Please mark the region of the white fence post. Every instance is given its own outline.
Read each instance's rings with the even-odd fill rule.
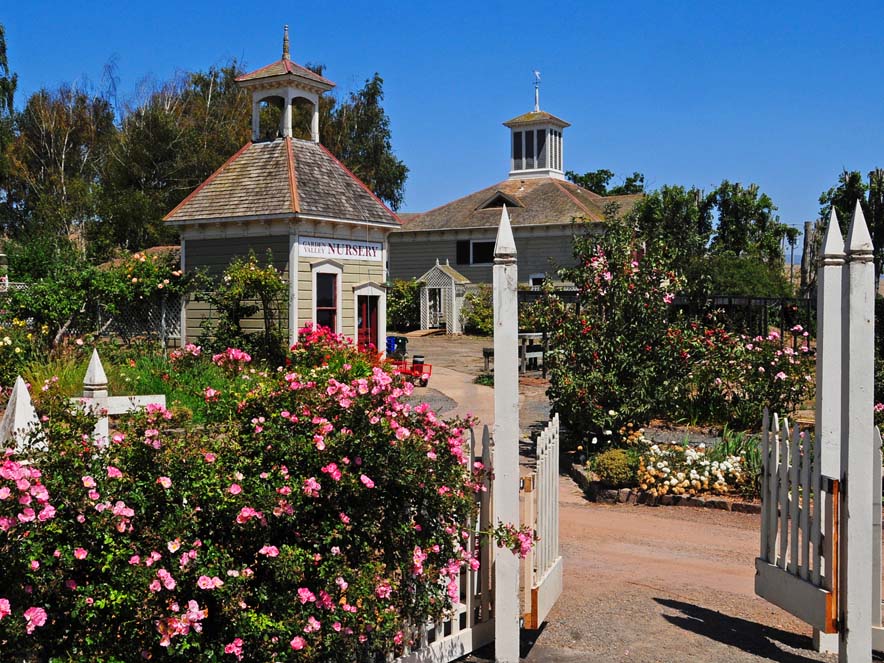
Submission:
[[[816,412],[814,453],[817,458],[816,462],[822,475],[833,478],[841,478],[841,437],[842,407],[841,360],[843,313],[847,301],[842,297],[843,269],[845,262],[844,242],[836,214],[833,207],[821,250],[821,257],[817,272],[817,321]],[[815,628],[813,634],[814,646],[818,651],[836,653],[838,649],[838,635],[824,633]],[[828,501],[818,500],[816,508],[826,509]]]
[[[516,248],[506,206],[503,207],[496,241],[493,274],[494,341],[494,383],[493,486],[493,525],[509,523],[519,526],[519,472],[518,451],[519,429],[518,392],[518,348],[517,271]],[[495,660],[499,663],[518,663],[520,646],[519,559],[508,551],[500,551],[494,558],[494,604]]]
[[[40,428],[39,418],[33,406],[29,391],[22,377],[17,375],[15,383],[0,424],[0,444],[14,443],[16,452],[21,453],[30,448],[45,450],[45,446],[41,442],[38,448],[34,439]]]
[[[846,411],[843,421],[841,453],[841,481],[844,488],[841,530],[839,625],[839,663],[871,661],[872,641],[872,513],[872,473],[874,429],[873,419],[874,289],[873,245],[858,201],[848,232],[845,294],[848,298],[842,362],[846,367],[843,393],[846,398]]]

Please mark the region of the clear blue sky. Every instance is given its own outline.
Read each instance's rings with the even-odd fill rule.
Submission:
[[[259,3],[218,1],[84,2],[30,0],[5,3],[0,19],[6,26],[10,65],[20,75],[18,105],[35,89],[87,78],[97,82],[108,59],[117,60],[121,98],[132,97],[145,77],[163,80],[180,70],[204,69],[236,57],[252,69],[280,58],[282,25],[290,24],[293,60],[323,64],[341,92],[351,91],[377,70],[385,78],[385,107],[392,121],[394,149],[410,168],[403,211],[422,211],[506,178],[508,163],[508,132],[500,123],[533,107],[532,69],[542,71],[541,107],[573,123],[565,134],[565,167],[579,172],[607,167],[621,176],[639,169],[653,188],[665,184],[695,185],[708,190],[724,179],[756,183],[776,201],[782,221],[796,225],[817,216],[819,193],[833,184],[842,167],[865,171],[884,164],[884,3],[864,0],[850,3],[806,1],[674,2],[447,2]]]

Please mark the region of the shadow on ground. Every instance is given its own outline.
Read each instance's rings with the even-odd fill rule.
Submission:
[[[662,615],[667,621],[683,629],[778,663],[811,663],[816,660],[784,650],[780,645],[797,650],[812,650],[812,640],[808,637],[728,615],[689,603],[669,599],[655,598],[656,602],[665,607],[679,611],[681,615]]]

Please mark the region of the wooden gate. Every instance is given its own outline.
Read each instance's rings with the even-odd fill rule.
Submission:
[[[563,586],[563,565],[559,550],[559,417],[557,413],[537,439],[536,469],[534,474],[522,478],[522,523],[534,523],[538,539],[535,546],[522,563],[523,613],[523,626],[529,629],[538,629],[561,594]]]
[[[760,554],[756,561],[755,593],[825,633],[837,632],[837,541],[839,505],[839,482],[820,475],[820,460],[816,456],[809,436],[800,432],[796,423],[790,427],[787,419],[782,419],[782,431],[778,416],[774,413],[772,423],[769,414],[765,410],[761,443],[763,465],[761,481],[762,513]]]

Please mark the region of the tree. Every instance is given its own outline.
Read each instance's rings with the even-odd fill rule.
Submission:
[[[718,224],[710,247],[711,253],[719,255],[728,253],[738,256],[745,256],[759,259],[768,264],[781,263],[783,259],[782,240],[787,231],[787,226],[779,222],[779,217],[774,214],[777,209],[770,197],[760,191],[758,186],[754,184],[745,187],[739,183],[734,183],[724,180],[708,197],[707,204],[716,210],[718,217]]]
[[[660,253],[672,268],[683,270],[688,262],[705,255],[712,230],[712,219],[710,201],[696,188],[686,189],[680,186],[664,186],[660,189],[648,194],[638,201],[629,214],[630,221],[635,229],[637,236],[647,244],[654,243],[660,244],[666,249]]]
[[[176,232],[162,221],[162,217],[250,139],[250,98],[234,83],[240,69],[234,60],[227,65],[185,75],[152,89],[143,101],[126,108],[119,135],[113,146],[104,176],[105,188],[101,203],[101,213],[89,229],[93,255],[102,259],[113,246],[134,250],[175,240]]]
[[[393,154],[390,121],[381,104],[383,97],[383,79],[376,72],[359,91],[350,93],[346,101],[335,104],[330,110],[328,118],[320,126],[320,141],[378,196],[394,210],[398,209],[403,201],[404,186],[408,171],[404,163]]]
[[[820,216],[817,223],[819,231],[827,224],[830,212],[834,208],[838,217],[842,233],[846,232],[855,209],[856,201],[860,202],[872,239],[875,250],[874,257],[876,280],[880,278],[884,261],[884,169],[876,168],[868,172],[868,183],[864,182],[860,172],[844,170],[839,176],[837,185],[822,193],[820,197]],[[816,232],[818,238],[824,235],[820,232]]]
[[[622,183],[609,188],[609,183],[615,176],[614,172],[606,169],[601,169],[585,173],[581,175],[573,171],[568,171],[564,174],[568,180],[582,187],[599,195],[606,196],[622,195],[644,193],[645,176],[637,171],[626,177]]]
[[[17,86],[17,75],[11,72],[8,61],[4,26],[0,23],[0,207],[0,224],[10,215],[14,207],[14,199],[10,196],[8,181],[10,173],[10,165],[7,150],[14,136],[14,96]]]
[[[6,228],[14,234],[45,232],[73,241],[82,251],[84,247],[84,225],[96,217],[102,174],[110,148],[116,136],[113,109],[107,99],[74,86],[63,85],[55,90],[42,89],[32,95],[16,118],[16,135],[9,148],[11,173],[7,184],[18,200],[21,213],[12,227]]]

